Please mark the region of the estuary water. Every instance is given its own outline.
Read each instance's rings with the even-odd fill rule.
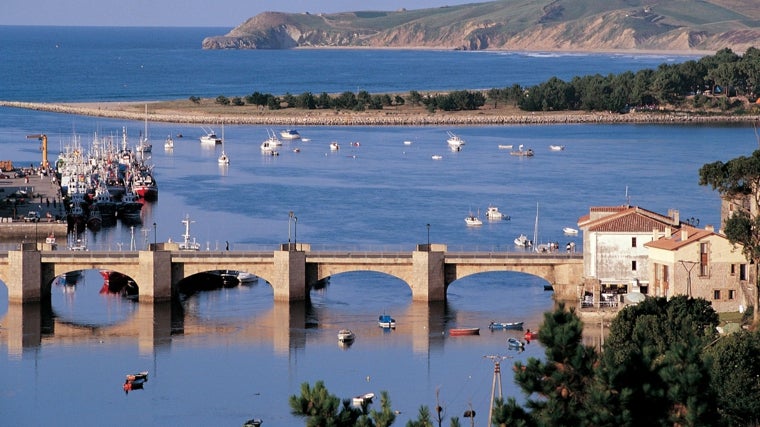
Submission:
[[[511,380],[511,362],[544,355],[540,343],[532,342],[521,352],[507,349],[506,338],[522,332],[488,332],[488,321],[525,321],[526,328],[537,329],[544,313],[555,305],[541,278],[514,272],[479,274],[452,283],[445,303],[413,304],[408,286],[394,277],[366,271],[335,275],[324,289],[312,291],[309,304],[276,305],[266,282],[192,295],[173,305],[148,307],[99,292],[103,282],[97,270],[88,270],[73,288],[54,284],[51,306],[24,310],[7,304],[7,289],[0,283],[0,417],[6,425],[240,425],[249,418],[263,418],[265,426],[304,425],[288,408],[288,396],[300,393],[300,384],[324,380],[328,390],[342,398],[388,390],[399,426],[414,418],[420,405],[436,407],[436,392],[447,418],[475,409],[475,425],[486,425],[495,359],[503,361],[503,394],[524,399]],[[87,236],[92,249],[127,250],[132,244],[141,250],[151,241],[181,240],[185,214],[192,218],[191,234],[208,250],[272,249],[292,236],[316,249],[371,250],[408,250],[427,241],[447,244],[450,250],[512,251],[517,234],[533,235],[538,211],[538,242],[581,243],[581,238],[564,236],[561,228],[573,225],[594,206],[633,204],[662,214],[673,208],[702,225],[719,224],[718,194],[698,185],[698,168],[706,163],[752,153],[758,144],[750,125],[587,125],[451,127],[306,127],[297,129],[307,141],[285,142],[278,157],[262,155],[259,148],[269,129],[259,126],[227,126],[223,129],[230,166],[216,164],[221,148],[200,145],[201,126],[149,123],[159,200],[144,207],[141,226],[132,229],[121,224]],[[476,52],[336,50],[256,51],[202,51],[199,44],[204,36],[226,33],[227,29],[163,29],[0,27],[0,99],[37,101],[146,100],[253,93],[437,90],[502,87],[590,73],[604,74],[651,67],[689,57]],[[135,144],[144,123],[0,108],[0,157],[22,165],[40,162],[39,144],[25,139],[28,134],[47,134],[52,158],[78,134],[85,143],[95,134],[119,136],[126,127]],[[512,219],[467,228],[463,219],[470,212],[483,216],[488,205],[496,205]],[[144,390],[122,391],[123,374],[149,370]],[[537,153],[533,158],[512,157],[498,146],[523,144]],[[348,348],[337,345],[337,330],[347,327],[355,331],[358,339]],[[480,326],[480,337],[449,337],[450,327]],[[466,139],[465,149],[454,153],[446,147],[447,130]],[[397,318],[397,329],[383,332],[375,322],[382,312]],[[172,151],[162,149],[164,137],[179,134]],[[333,140],[342,146],[336,153],[328,148]],[[549,145],[565,145],[564,151],[549,151]],[[289,224],[291,210],[299,220]]]

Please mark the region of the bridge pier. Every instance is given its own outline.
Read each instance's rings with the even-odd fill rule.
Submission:
[[[408,281],[412,291],[412,300],[429,302],[446,300],[446,287],[444,271],[445,245],[441,248],[435,246],[423,248],[428,250],[421,250],[421,244],[412,254],[413,265],[412,268],[412,278]]]
[[[152,303],[157,302],[170,301],[172,297],[172,280],[171,251],[158,250],[156,251],[139,251],[139,273],[133,278],[139,287],[139,299],[140,303]]]
[[[275,274],[270,282],[273,288],[275,301],[301,301],[307,299],[306,266],[306,252],[298,250],[290,250],[290,245],[283,245],[282,249],[274,252],[274,268]]]
[[[9,302],[14,303],[29,303],[40,302],[42,297],[42,276],[41,253],[24,244],[21,251],[8,251],[8,261],[9,271],[7,284]]]

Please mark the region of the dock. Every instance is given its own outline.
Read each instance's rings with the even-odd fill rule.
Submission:
[[[67,232],[66,211],[62,200],[60,188],[53,173],[41,173],[39,168],[17,168],[10,171],[0,171],[0,242],[6,243],[24,241],[30,242],[36,240],[44,242],[45,237],[52,233],[57,236],[66,236]],[[23,218],[31,211],[39,212],[40,222],[24,222]]]

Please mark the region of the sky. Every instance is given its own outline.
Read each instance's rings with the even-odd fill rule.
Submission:
[[[273,1],[269,0],[0,0],[0,25],[48,25],[71,26],[148,26],[235,27],[251,17],[265,11],[325,13],[364,10],[378,10],[389,11],[401,9],[417,9],[489,1],[483,0],[295,0]]]

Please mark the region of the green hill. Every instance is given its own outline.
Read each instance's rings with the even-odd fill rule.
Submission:
[[[249,19],[225,35],[206,38],[203,42],[204,49],[281,49],[301,47],[374,47],[479,50],[483,49],[588,51],[611,50],[715,51],[727,47],[741,54],[750,46],[760,46],[760,3],[756,0],[521,0],[504,0],[427,9],[388,11],[358,11],[329,14],[265,12]]]

